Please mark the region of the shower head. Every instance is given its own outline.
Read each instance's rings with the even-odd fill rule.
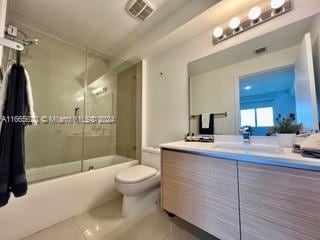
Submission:
[[[23,42],[28,46],[35,45],[36,47],[39,43],[39,39],[24,39]]]

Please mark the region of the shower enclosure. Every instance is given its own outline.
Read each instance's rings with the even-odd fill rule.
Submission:
[[[108,58],[94,51],[88,46],[83,48],[64,41],[33,26],[17,20],[12,17],[8,17],[7,23],[13,25],[19,29],[18,35],[14,40],[25,41],[26,48],[21,57],[21,62],[26,68],[30,74],[35,106],[35,111],[40,120],[38,125],[26,127],[25,139],[26,147],[26,162],[27,174],[29,182],[36,182],[90,170],[109,166],[133,160],[140,160],[141,150],[140,135],[141,129],[139,125],[141,114],[141,64],[136,64],[121,72],[110,69]],[[15,62],[15,53],[6,48],[4,51],[2,69]],[[87,119],[97,119],[103,122],[83,121]],[[71,118],[81,120],[72,122],[63,121]],[[106,119],[114,119],[106,124]],[[62,121],[52,121],[58,119]]]

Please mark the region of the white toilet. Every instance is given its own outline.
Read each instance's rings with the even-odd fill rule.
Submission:
[[[123,194],[122,215],[126,217],[130,217],[138,215],[146,210],[155,206],[160,202],[160,180],[161,176],[160,169],[160,149],[151,147],[149,148],[144,148],[142,154],[142,158],[141,165],[134,166],[120,172],[116,175],[115,180],[115,186],[119,192]]]

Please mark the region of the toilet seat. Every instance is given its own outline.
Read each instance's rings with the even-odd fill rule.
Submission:
[[[121,172],[116,175],[116,181],[123,184],[133,184],[145,181],[146,180],[153,177],[157,174],[157,170],[147,166],[139,165],[127,169]]]
[[[128,195],[133,196],[147,191],[153,188],[156,188],[160,186],[161,175],[160,171],[158,171],[154,168],[142,165],[131,167],[125,170],[118,173],[115,178],[115,185],[119,192],[123,193],[124,195]]]

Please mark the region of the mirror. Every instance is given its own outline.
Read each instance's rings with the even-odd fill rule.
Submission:
[[[190,133],[197,135],[238,135],[241,127],[250,125],[253,129],[253,135],[260,136],[270,135],[270,128],[274,126],[279,115],[286,118],[291,113],[295,114],[297,123],[302,123],[304,131],[319,131],[318,105],[317,94],[320,98],[320,76],[320,14],[319,14],[274,31],[227,49],[189,63],[188,67],[190,86]]]

